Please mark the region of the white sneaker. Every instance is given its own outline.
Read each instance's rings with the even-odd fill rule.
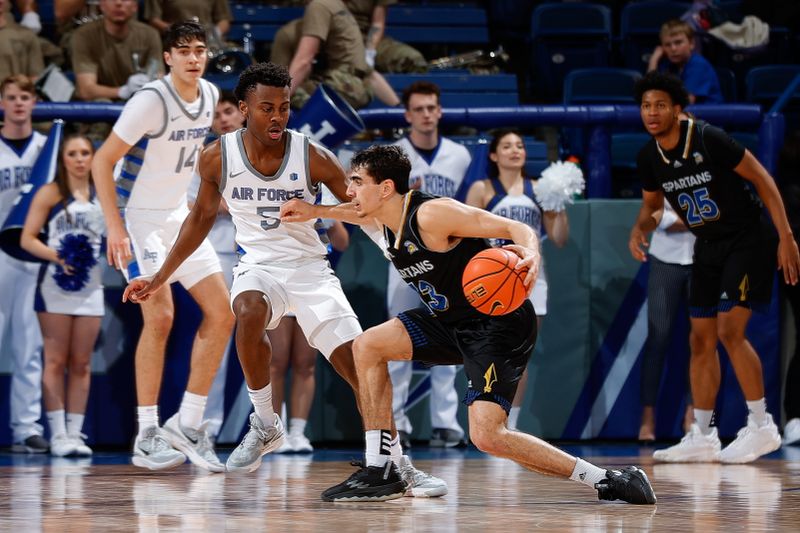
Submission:
[[[58,433],[60,434],[53,435],[50,442],[50,454],[59,457],[64,457],[75,454],[76,450],[75,444],[70,437],[68,437],[66,433]]]
[[[766,454],[773,452],[781,447],[781,440],[780,435],[771,415],[767,414],[768,421],[759,427],[749,416],[747,425],[738,431],[736,439],[723,449],[718,456],[722,463],[749,463]]]
[[[400,462],[397,466],[399,475],[406,484],[406,488],[405,495],[416,497],[439,497],[447,494],[448,490],[447,485],[445,481],[415,468],[407,455],[402,455]]]
[[[286,435],[280,447],[276,449],[273,453],[278,454],[290,454],[295,451],[292,445],[290,438]]]
[[[267,427],[255,413],[250,414],[250,428],[240,444],[236,447],[227,459],[226,465],[227,471],[243,471],[252,472],[259,468],[262,461],[262,456],[281,447],[284,440],[284,427],[280,418],[276,413],[271,425]]]
[[[76,434],[69,434],[68,436],[72,441],[75,447],[75,455],[79,457],[88,457],[92,456],[93,452],[91,448],[83,441],[88,437],[84,434],[80,432]]]
[[[718,455],[721,449],[721,445],[716,428],[712,428],[708,435],[703,434],[698,425],[693,423],[688,433],[686,433],[679,443],[671,447],[655,451],[653,456],[656,461],[676,463],[695,462],[719,462]]]
[[[141,436],[137,434],[134,444],[132,463],[136,466],[153,470],[157,470],[175,467],[183,464],[186,460],[186,456],[179,451],[174,449],[167,440],[162,435],[159,428],[155,425],[145,429]]]
[[[184,453],[192,463],[211,472],[224,472],[225,468],[216,455],[212,441],[205,430],[207,421],[202,424],[199,429],[194,429],[180,425],[179,412],[168,419],[163,426],[164,434],[174,448]]]
[[[794,444],[800,442],[800,418],[794,418],[789,420],[785,426],[784,431],[783,444],[785,445]]]
[[[299,434],[295,435],[289,434],[288,439],[287,439],[291,444],[292,449],[296,453],[309,453],[313,452],[313,447],[307,437],[303,434]]]

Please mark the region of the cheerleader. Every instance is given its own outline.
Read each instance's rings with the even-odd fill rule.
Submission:
[[[89,391],[91,375],[90,359],[99,333],[104,312],[104,296],[98,259],[105,230],[100,205],[95,196],[90,171],[94,151],[92,143],[84,135],[71,135],[62,142],[55,181],[43,186],[35,195],[25,221],[20,243],[22,248],[44,261],[39,272],[34,304],[44,341],[44,366],[43,377],[44,403],[51,436],[51,454],[57,456],[89,456],[93,452],[85,443],[82,428]]]

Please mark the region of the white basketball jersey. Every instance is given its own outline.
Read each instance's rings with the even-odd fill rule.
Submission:
[[[150,109],[145,112],[164,114],[161,131],[146,135],[133,145],[118,167],[116,173],[117,192],[120,206],[130,208],[172,210],[185,206],[187,202],[186,193],[196,167],[200,152],[211,126],[218,97],[218,89],[204,79],[199,80],[199,99],[189,105],[181,99],[172,84],[170,75],[147,84],[139,91],[154,91],[163,103],[161,109]]]
[[[420,191],[439,196],[454,197],[459,190],[471,161],[471,156],[465,147],[449,139],[442,137],[430,160],[427,159],[416,150],[408,138],[405,137],[397,141],[396,145],[402,147],[409,158],[412,166],[409,183],[412,187],[415,183],[420,183]]]
[[[29,181],[32,168],[46,140],[46,136],[34,131],[29,141],[20,154],[0,136],[0,226],[4,223],[10,212],[16,199],[20,193],[21,187]]]
[[[493,214],[524,223],[534,229],[539,237],[542,238],[542,211],[538,204],[531,198],[523,193],[519,195],[507,195],[500,200],[491,210]]]
[[[278,171],[272,176],[265,176],[253,167],[244,150],[242,135],[245,130],[241,129],[221,137],[222,168],[220,190],[227,204],[236,229],[236,241],[244,253],[239,262],[248,264],[301,263],[324,258],[328,250],[321,241],[313,220],[300,223],[285,223],[280,221],[279,214],[280,206],[294,197],[314,204],[320,188],[312,183],[309,173],[309,137],[295,131],[286,130],[286,148],[283,161]]]

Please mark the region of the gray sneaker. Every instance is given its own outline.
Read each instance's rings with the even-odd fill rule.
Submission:
[[[213,444],[205,430],[207,421],[202,424],[197,430],[181,425],[179,419],[179,413],[175,413],[172,417],[167,420],[162,429],[165,436],[174,448],[184,453],[192,463],[211,472],[224,472],[225,468],[216,455]]]
[[[398,465],[398,471],[401,477],[406,484],[406,496],[421,497],[439,497],[447,494],[448,490],[447,485],[445,481],[415,468],[407,455],[403,455]]]
[[[227,460],[226,467],[228,471],[242,471],[253,472],[260,466],[262,456],[281,447],[284,441],[284,428],[280,418],[276,413],[272,426],[265,427],[261,419],[253,412],[250,416],[250,429],[242,441],[233,451]]]
[[[138,434],[135,440],[132,461],[135,466],[155,470],[171,468],[183,464],[186,460],[186,456],[179,451],[175,450],[165,438],[161,434],[157,426],[152,426],[146,429],[140,438]]]
[[[14,453],[28,453],[37,454],[48,453],[50,448],[48,441],[41,436],[37,434],[28,437],[21,441],[13,443],[11,450]]]

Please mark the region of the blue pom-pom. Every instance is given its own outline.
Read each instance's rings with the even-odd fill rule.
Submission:
[[[60,258],[64,260],[66,264],[72,268],[72,274],[67,274],[60,265],[56,265],[56,271],[53,276],[55,281],[60,288],[66,291],[75,292],[84,288],[89,280],[91,270],[97,263],[93,247],[87,235],[81,234],[68,234],[61,238],[57,252]]]

